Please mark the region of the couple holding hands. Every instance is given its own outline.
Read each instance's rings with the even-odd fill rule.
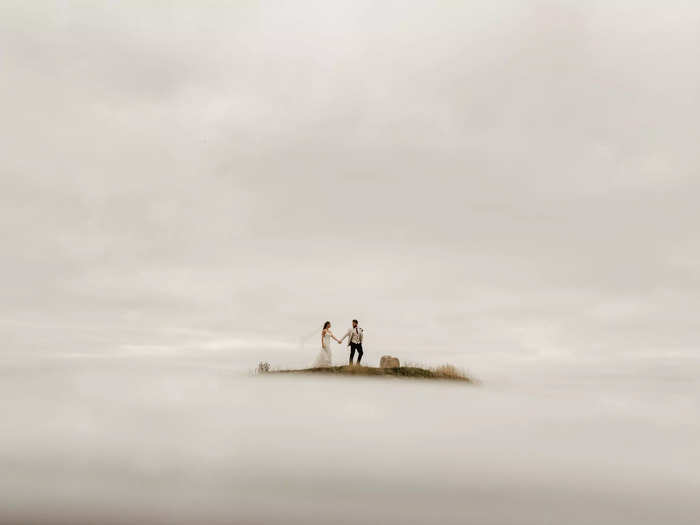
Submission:
[[[341,344],[344,339],[348,337],[348,345],[350,348],[350,353],[349,364],[352,365],[355,353],[356,351],[358,355],[357,364],[359,365],[363,355],[363,350],[362,346],[363,338],[363,329],[358,326],[358,322],[355,318],[352,322],[352,327],[348,329],[347,333],[340,339],[336,338],[331,331],[331,324],[329,320],[324,323],[321,335],[321,348],[320,353],[315,362],[313,367],[327,367],[332,366],[332,356],[330,346],[330,342],[331,338]]]

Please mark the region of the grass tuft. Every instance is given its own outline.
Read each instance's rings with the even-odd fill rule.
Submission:
[[[268,373],[271,371],[271,366],[269,362],[264,362],[260,361],[258,365],[256,371],[257,374],[261,374]]]
[[[444,378],[459,379],[463,379],[467,377],[464,371],[450,364],[444,364],[434,369],[434,373],[439,376]]]

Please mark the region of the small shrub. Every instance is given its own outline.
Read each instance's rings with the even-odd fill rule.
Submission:
[[[271,366],[269,362],[264,362],[260,361],[257,368],[257,373],[260,374],[266,373],[270,372],[271,368]]]

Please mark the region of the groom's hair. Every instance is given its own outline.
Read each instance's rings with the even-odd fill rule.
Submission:
[[[358,321],[355,319],[353,319],[352,322],[358,324]]]

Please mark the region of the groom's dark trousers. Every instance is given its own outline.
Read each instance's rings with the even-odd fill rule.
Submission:
[[[359,365],[363,355],[363,350],[362,345],[360,342],[359,344],[351,343],[350,346],[350,354],[349,363],[352,364],[353,362],[354,357],[356,350],[358,354],[357,365],[358,363]]]

